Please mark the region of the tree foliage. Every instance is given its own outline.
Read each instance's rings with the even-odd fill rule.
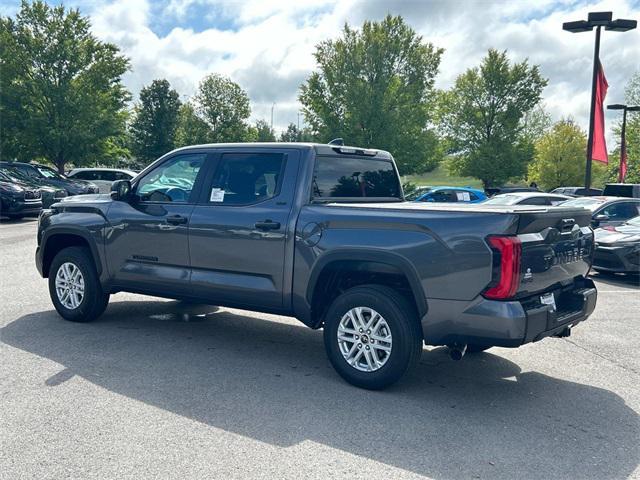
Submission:
[[[89,18],[81,16],[78,10],[67,10],[63,6],[49,7],[44,1],[24,2],[15,18],[0,18],[0,64],[1,74],[0,114],[2,118],[1,148],[0,153],[3,159],[29,160],[35,158],[43,158],[56,165],[60,172],[69,161],[77,166],[87,164],[91,157],[106,160],[122,151],[116,148],[124,134],[127,115],[125,106],[130,97],[120,80],[129,67],[128,59],[121,55],[115,45],[101,42],[91,34]]]
[[[255,124],[255,140],[258,142],[275,142],[276,138],[275,134],[269,123],[264,120],[258,120]]]
[[[380,22],[365,21],[360,31],[345,25],[340,39],[323,41],[316,47],[315,58],[319,67],[301,87],[300,99],[306,120],[320,140],[327,141],[342,136],[348,144],[386,149],[393,153],[402,174],[431,170],[437,163],[437,138],[429,127],[431,118],[433,86],[443,51],[426,42],[400,17],[388,16]]]
[[[294,123],[290,123],[285,131],[282,132],[279,138],[279,142],[312,142],[315,140],[313,135],[311,131],[307,128],[299,129]]]
[[[547,190],[563,186],[578,186],[584,184],[585,168],[585,160],[587,141],[586,133],[575,123],[571,120],[562,120],[553,125],[552,129],[541,137],[535,145],[535,159],[528,166],[528,180],[536,182],[542,189]]]
[[[130,126],[131,144],[132,153],[143,163],[149,163],[176,147],[176,132],[181,104],[178,92],[172,88],[166,79],[152,81],[150,85],[141,90],[139,103],[135,108],[134,118]]]
[[[251,112],[248,95],[238,84],[223,76],[216,74],[211,74],[203,79],[194,98],[195,112],[207,125],[209,129],[208,136],[211,142],[237,142],[246,141],[250,136],[250,131],[247,121]]]
[[[446,133],[452,150],[456,154],[451,161],[451,168],[459,175],[473,176],[482,180],[485,187],[502,183],[512,177],[522,176],[526,171],[527,164],[533,156],[533,146],[527,137],[523,119],[540,102],[541,92],[548,82],[540,75],[538,66],[529,66],[527,61],[511,64],[505,52],[501,52],[491,49],[479,67],[469,69],[458,77],[453,88],[443,96],[445,113],[442,117],[443,129]]]

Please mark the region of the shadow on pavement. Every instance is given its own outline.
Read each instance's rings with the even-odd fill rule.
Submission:
[[[24,316],[1,329],[1,342],[62,364],[64,369],[42,382],[54,389],[77,375],[106,389],[209,425],[284,448],[308,440],[434,478],[471,478],[475,476],[495,478],[625,478],[633,472],[640,460],[640,425],[638,416],[619,396],[607,390],[521,370],[516,364],[490,353],[467,356],[461,363],[449,360],[446,349],[425,350],[419,367],[399,384],[383,392],[364,391],[345,384],[331,368],[324,354],[321,332],[223,311],[211,314],[173,302],[113,302],[102,319],[90,324],[65,323],[53,310]],[[186,315],[199,315],[198,322],[175,321]]]
[[[591,278],[600,283],[614,286],[635,287],[640,289],[640,274],[625,274],[605,273],[599,272],[591,275]]]

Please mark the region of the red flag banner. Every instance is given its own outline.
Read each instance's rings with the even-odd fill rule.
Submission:
[[[607,93],[608,85],[601,63],[598,60],[598,67],[596,83],[594,122],[594,129],[592,139],[592,159],[605,163],[608,163],[607,151],[605,137],[604,112],[604,101]]]
[[[621,146],[620,161],[619,175],[618,179],[619,183],[624,183],[627,171],[627,157],[626,140],[623,135]]]

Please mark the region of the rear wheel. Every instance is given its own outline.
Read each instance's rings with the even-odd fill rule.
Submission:
[[[109,299],[109,294],[103,292],[91,254],[85,247],[70,247],[62,250],[55,256],[52,262],[49,275],[49,286],[50,296],[55,308],[62,317],[68,320],[78,322],[88,322],[100,316],[106,309]]]
[[[324,335],[325,346],[329,359],[336,370],[346,381],[356,386],[369,389],[382,389],[398,381],[406,371],[416,364],[422,351],[422,333],[415,309],[402,295],[390,288],[376,285],[353,287],[336,298],[330,307],[325,318]]]

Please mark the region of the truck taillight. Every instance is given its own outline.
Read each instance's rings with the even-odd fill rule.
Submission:
[[[516,293],[518,289],[520,280],[520,275],[521,253],[522,249],[520,240],[514,236],[489,236],[487,241],[492,250],[494,257],[494,272],[492,282],[490,286],[483,294],[484,298],[495,299],[505,299],[513,297]]]

